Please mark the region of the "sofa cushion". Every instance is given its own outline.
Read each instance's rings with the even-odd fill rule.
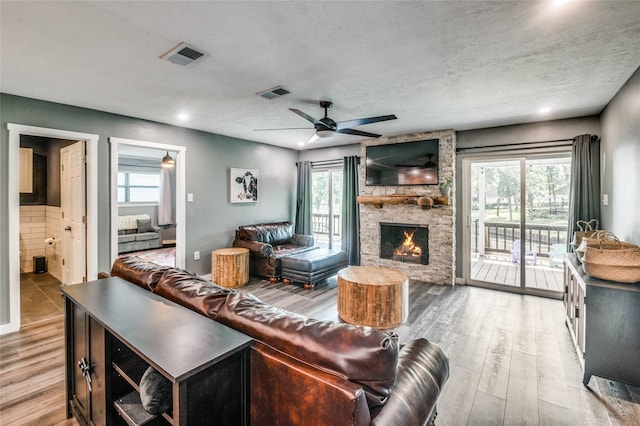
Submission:
[[[148,290],[153,290],[164,273],[172,268],[167,266],[163,266],[148,262],[136,256],[126,256],[117,258],[114,262],[111,271],[111,276],[117,276]]]
[[[139,219],[150,219],[149,214],[140,214],[136,215],[130,215],[118,216],[118,230],[136,230],[138,226],[136,221]]]
[[[229,294],[217,315],[216,320],[267,344],[276,349],[301,361],[359,384],[363,386],[370,407],[376,407],[384,404],[394,383],[398,354],[397,335],[367,327],[363,327],[329,321],[320,321],[282,310],[262,302],[250,294],[242,293]]]
[[[155,230],[154,229],[151,223],[151,219],[137,219],[137,232],[140,233],[152,232]]]
[[[138,241],[145,241],[154,240],[159,238],[159,233],[157,232],[145,232],[143,233],[135,234],[135,240]]]
[[[164,274],[155,288],[154,292],[163,297],[201,314],[215,319],[221,307],[229,294],[234,294],[235,290],[218,286],[195,275],[180,269],[171,269]]]
[[[119,243],[123,243],[132,242],[136,240],[136,234],[125,234],[123,235],[119,235],[118,237],[118,241]]]
[[[239,227],[237,234],[240,239],[262,242],[274,245],[289,243],[293,234],[293,225],[288,222],[277,222],[275,223],[248,225]]]

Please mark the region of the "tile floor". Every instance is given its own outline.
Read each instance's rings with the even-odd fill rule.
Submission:
[[[21,292],[20,290],[21,318],[21,324],[22,326],[53,318],[58,316],[62,316],[64,311],[63,299],[59,289],[61,283],[54,277],[48,273],[39,274],[29,273],[23,273],[20,280]]]

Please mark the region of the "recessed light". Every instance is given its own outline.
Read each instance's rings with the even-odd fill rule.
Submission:
[[[540,108],[539,113],[542,114],[546,114],[550,112],[551,110],[551,108],[547,107],[542,107],[544,108]]]
[[[301,147],[305,146],[305,142],[300,142],[299,141],[298,146]]]
[[[185,113],[179,113],[177,117],[179,120],[184,121],[188,120],[189,119],[189,115]]]

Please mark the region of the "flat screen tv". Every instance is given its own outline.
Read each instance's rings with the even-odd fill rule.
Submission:
[[[438,185],[439,138],[394,144],[366,146],[366,185],[371,186],[394,185]]]

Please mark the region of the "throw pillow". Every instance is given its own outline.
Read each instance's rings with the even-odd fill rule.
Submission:
[[[151,224],[151,219],[138,219],[137,222],[138,233],[151,232],[155,231],[154,230]]]
[[[150,366],[142,376],[140,383],[140,397],[144,409],[151,414],[157,415],[167,411],[172,407],[172,387],[171,382]]]

